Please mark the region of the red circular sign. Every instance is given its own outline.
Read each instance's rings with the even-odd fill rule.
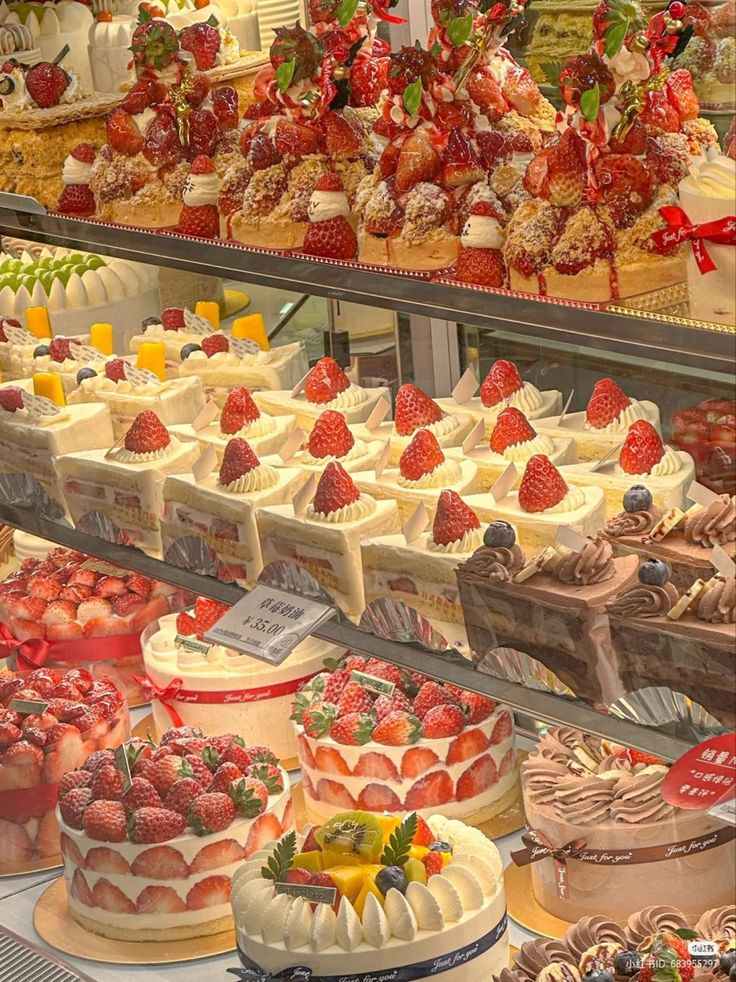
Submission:
[[[662,797],[670,804],[685,809],[709,809],[717,803],[727,801],[736,795],[736,733],[727,733],[709,739],[690,750],[672,765],[662,784],[661,791]]]

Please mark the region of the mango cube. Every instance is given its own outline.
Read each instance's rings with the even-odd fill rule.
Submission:
[[[330,868],[327,866],[326,871],[332,879],[338,890],[352,902],[354,902],[361,890],[366,878],[365,867],[357,865],[341,865]],[[324,854],[323,861],[327,862]]]
[[[367,897],[371,893],[375,896],[383,908],[384,902],[384,897],[380,890],[375,883],[375,879],[367,877],[354,903],[354,907],[358,916],[362,918]]]
[[[297,853],[294,858],[293,867],[301,868],[313,873],[322,871],[322,852],[318,850],[312,850],[305,852]]]

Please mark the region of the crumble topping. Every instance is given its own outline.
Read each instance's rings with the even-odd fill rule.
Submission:
[[[692,155],[697,155],[711,147],[719,148],[718,136],[716,131],[710,121],[704,118],[697,118],[692,120],[684,121],[682,125],[683,132],[686,134],[690,141],[690,146]]]
[[[658,212],[660,208],[677,203],[677,192],[669,185],[661,185],[657,190],[653,199],[648,208],[644,210],[630,228],[620,230],[616,233],[617,249],[620,262],[635,261],[641,261],[644,257],[641,253],[646,253],[650,258],[652,254],[659,255],[653,246],[650,237],[652,233],[664,227],[664,222]]]
[[[510,164],[506,164],[496,168],[491,177],[491,188],[494,194],[501,198],[506,197],[516,190],[523,187],[522,174],[518,168]]]
[[[354,160],[341,159],[335,160],[335,170],[342,182],[350,204],[352,208],[355,202],[358,189],[366,175],[367,171],[366,165],[363,159],[359,158]]]
[[[256,218],[269,212],[281,201],[286,185],[286,167],[281,162],[264,170],[255,171],[244,193],[242,211],[244,216]]]
[[[511,140],[516,134],[525,134],[531,141],[534,151],[542,148],[542,140],[537,123],[533,121],[534,117],[524,117],[513,108],[498,120],[494,126]],[[554,129],[554,110],[551,106],[553,125],[547,129]]]
[[[429,238],[433,233],[436,237],[438,232],[445,224],[450,213],[450,198],[438,185],[427,182],[420,182],[406,195],[405,210],[405,219],[402,235],[407,241],[416,242]]]
[[[554,244],[550,258],[551,264],[562,274],[574,275],[587,266],[593,266],[598,259],[611,255],[613,250],[612,229],[606,227],[592,208],[588,206],[583,206],[573,213],[566,223],[562,233]]]
[[[504,254],[507,264],[515,266],[527,276],[545,265],[558,233],[561,212],[547,202],[536,199],[532,199],[522,204],[515,214],[515,220],[507,227]]]

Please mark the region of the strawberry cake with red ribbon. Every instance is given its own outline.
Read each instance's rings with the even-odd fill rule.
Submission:
[[[73,918],[90,932],[110,938],[141,941],[181,940],[220,933],[231,928],[230,902],[231,878],[240,863],[294,827],[288,777],[267,747],[246,745],[240,737],[227,734],[208,739],[191,727],[166,730],[159,745],[133,738],[126,745],[127,767],[119,768],[111,751],[94,752],[78,769],[65,774],[59,788],[58,817],[69,907]]]
[[[65,774],[79,765],[91,752],[117,746],[130,734],[128,708],[124,698],[109,679],[95,679],[83,668],[74,668],[65,673],[45,667],[21,674],[0,675],[0,874],[17,873],[53,862],[59,851],[59,834],[54,811],[60,786]]]
[[[445,817],[477,822],[486,820],[511,805],[517,792],[518,772],[515,759],[513,718],[509,710],[484,696],[431,680],[418,673],[408,673],[394,665],[350,654],[331,671],[319,674],[296,695],[292,715],[297,736],[306,806],[310,819],[318,823],[346,809],[394,813],[413,811],[427,818],[439,807]]]

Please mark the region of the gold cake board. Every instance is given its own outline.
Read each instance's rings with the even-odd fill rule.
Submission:
[[[51,883],[41,895],[34,908],[33,921],[34,928],[42,940],[63,953],[92,961],[116,964],[161,964],[190,961],[234,951],[236,946],[235,933],[232,929],[212,936],[182,940],[134,942],[111,939],[93,933],[87,930],[73,918],[68,903],[66,884],[62,876]]]
[[[537,902],[532,893],[531,866],[518,867],[512,863],[504,871],[505,887],[508,915],[519,926],[533,933],[552,939],[563,939],[568,928],[572,926],[572,922],[556,917],[542,908]]]

